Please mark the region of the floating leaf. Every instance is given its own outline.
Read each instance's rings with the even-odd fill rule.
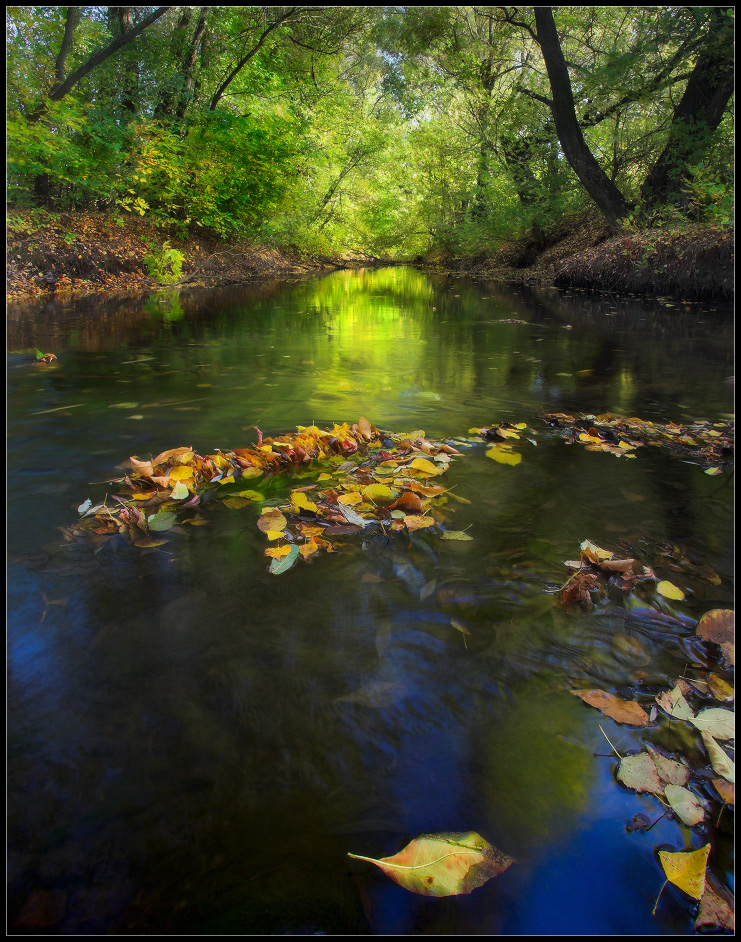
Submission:
[[[735,694],[734,688],[725,680],[716,674],[711,674],[708,683],[709,691],[716,700],[725,701],[733,701]]]
[[[691,852],[678,852],[658,851],[662,867],[668,880],[696,900],[701,900],[705,889],[705,880],[707,860],[710,850],[710,843],[699,849]]]
[[[683,786],[667,784],[664,791],[666,798],[672,809],[684,824],[690,827],[694,826],[705,819],[705,810],[702,804],[692,792]]]
[[[715,741],[711,734],[701,731],[702,740],[710,758],[711,765],[714,771],[728,781],[735,784],[735,763]]]
[[[657,592],[664,597],[676,600],[683,600],[685,597],[685,593],[670,582],[663,580],[658,583],[657,588]]]
[[[138,402],[124,402],[120,403],[109,404],[109,408],[130,409],[136,408],[138,406]]]
[[[662,794],[663,788],[652,756],[645,752],[641,752],[635,755],[624,757],[621,761],[617,773],[617,778],[629,788],[639,792],[647,792],[655,794]]]
[[[410,891],[424,895],[440,897],[467,894],[502,872],[515,862],[513,858],[494,847],[476,832],[421,835],[395,856],[378,859],[348,853],[351,858],[368,861],[381,869],[394,881]]]
[[[718,644],[729,642],[733,643],[735,639],[735,614],[733,610],[716,609],[704,614],[697,625],[696,632],[698,638]]]
[[[274,547],[269,547],[264,550],[265,555],[275,559],[279,559],[290,554],[292,548],[292,544],[283,544],[285,545]]]
[[[169,475],[171,480],[179,481],[188,480],[194,476],[194,469],[188,465],[178,465],[170,470]]]
[[[735,918],[734,911],[730,903],[717,894],[710,886],[706,886],[705,891],[700,902],[699,912],[694,924],[695,932],[704,927],[714,927],[723,928],[735,933]]]
[[[637,702],[624,700],[614,695],[598,689],[590,690],[572,690],[571,693],[583,699],[585,703],[594,707],[617,722],[629,725],[642,726],[649,725],[650,721],[649,716]]]
[[[84,514],[92,505],[92,501],[88,497],[77,509],[79,514]]]
[[[378,483],[366,486],[363,490],[363,495],[364,499],[376,504],[384,505],[395,501],[399,496],[399,492],[383,484]]]
[[[181,481],[177,481],[176,486],[171,490],[170,496],[172,499],[179,500],[183,499],[189,496],[190,492],[187,486]]]
[[[446,540],[461,541],[469,541],[474,539],[464,531],[447,531],[442,534],[442,539]]]
[[[723,779],[713,779],[712,782],[724,803],[731,805],[735,805],[735,785]]]
[[[251,501],[260,501],[264,500],[263,495],[259,492],[255,490],[246,489],[237,493],[235,496]]]
[[[270,574],[281,574],[292,567],[299,555],[299,547],[294,544],[290,546],[289,553],[281,559],[272,559],[269,569]]]
[[[587,539],[580,544],[583,556],[586,556],[589,561],[598,565],[603,560],[612,558],[614,554],[610,551],[605,550],[601,548]]]
[[[675,686],[672,690],[661,694],[656,697],[656,703],[672,717],[684,720],[693,720],[695,717],[694,711],[690,708],[679,686]]]
[[[307,510],[316,513],[318,510],[317,504],[309,500],[304,491],[295,490],[291,492],[291,502],[295,512],[299,512],[302,510]]]
[[[735,739],[735,713],[730,710],[719,708],[710,708],[702,711],[690,721],[699,730],[707,732],[715,738],[720,739]]]
[[[665,756],[649,745],[647,749],[654,761],[660,779],[664,784],[685,785],[689,779],[690,771],[683,763]]]
[[[436,522],[434,518],[430,516],[410,515],[405,515],[405,524],[408,531],[412,532],[420,528],[425,528],[434,525]]]
[[[442,473],[441,469],[427,459],[425,458],[415,458],[410,463],[408,467],[425,473],[429,475],[438,475]]]
[[[264,532],[278,532],[284,530],[287,524],[287,520],[280,510],[274,507],[264,508],[262,513],[257,521],[257,525],[260,530]]]
[[[163,531],[170,529],[175,523],[177,519],[176,514],[169,512],[164,512],[152,515],[147,518],[147,523],[150,530]]]
[[[486,456],[501,464],[515,466],[522,461],[522,455],[516,452],[504,448],[504,447],[494,445],[486,451]]]

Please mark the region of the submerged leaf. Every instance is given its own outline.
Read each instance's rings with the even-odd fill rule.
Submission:
[[[709,756],[713,770],[729,782],[735,784],[735,763],[715,741],[711,734],[701,731],[702,739]]]
[[[710,886],[706,886],[705,891],[700,902],[699,912],[694,924],[695,932],[704,927],[719,927],[735,932],[735,915],[731,904],[716,893]]]
[[[368,861],[378,867],[397,883],[410,891],[424,895],[438,897],[467,894],[502,872],[515,862],[513,858],[494,847],[476,832],[423,835],[414,840],[395,856],[377,859],[348,853],[351,858]]]
[[[518,453],[505,448],[506,447],[494,445],[486,451],[486,456],[501,464],[515,466],[522,461],[522,455]]]

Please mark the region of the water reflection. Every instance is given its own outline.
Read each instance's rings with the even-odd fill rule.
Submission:
[[[9,480],[8,771],[10,919],[16,931],[73,933],[454,932],[689,932],[692,920],[680,905],[649,914],[661,880],[652,855],[654,843],[685,841],[677,825],[665,820],[641,841],[622,827],[646,801],[617,788],[593,714],[567,691],[576,685],[627,686],[644,699],[698,656],[691,643],[693,619],[708,608],[732,606],[730,484],[649,448],[629,462],[567,446],[537,422],[542,411],[612,411],[649,418],[715,417],[732,410],[731,319],[703,306],[574,296],[391,268],[214,292],[167,293],[114,303],[89,300],[9,311]],[[447,435],[509,417],[540,430],[517,469],[495,465],[477,448],[450,470],[445,523],[474,534],[472,543],[446,542],[423,530],[410,539],[354,541],[279,578],[268,576],[253,508],[212,507],[207,526],[174,535],[164,547],[142,552],[124,543],[66,545],[59,534],[85,496],[103,496],[106,481],[124,459],[184,444],[207,450],[255,441],[254,424],[270,435],[304,423],[355,420],[362,413],[381,426]],[[418,832],[475,829],[517,858],[519,865],[467,898],[433,901],[411,896],[345,854],[392,854]],[[553,596],[580,541],[586,538],[617,549],[619,540],[653,566],[670,566],[662,548],[680,543],[697,568],[665,574],[689,590],[686,604],[660,611],[649,596],[609,597],[593,612],[560,609]],[[32,363],[36,346],[60,357],[48,370]],[[645,735],[670,749],[679,744],[653,729]],[[622,729],[621,751],[638,747],[638,738]]]

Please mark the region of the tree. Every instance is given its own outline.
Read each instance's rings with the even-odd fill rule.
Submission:
[[[558,137],[570,165],[590,196],[598,206],[611,228],[616,229],[620,220],[629,214],[631,207],[621,192],[602,169],[586,143],[576,115],[570,78],[550,7],[536,7],[534,12],[537,29],[537,36],[542,52],[552,92],[551,108]]]
[[[643,201],[650,206],[676,198],[690,175],[690,168],[704,158],[723,116],[734,89],[734,36],[732,7],[716,7],[710,9],[707,34],[696,63],[682,96],[674,111],[666,145],[643,185],[641,192]]]

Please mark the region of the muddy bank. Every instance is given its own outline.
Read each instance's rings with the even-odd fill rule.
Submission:
[[[161,253],[165,242],[183,255],[181,275],[168,286],[213,287],[246,282],[256,278],[297,276],[315,271],[383,264],[390,261],[356,254],[339,255],[334,257],[307,254],[295,249],[281,249],[244,242],[232,243],[203,235],[189,235],[185,239],[159,229],[146,219],[132,216],[118,222],[110,213],[51,213],[11,210],[8,215],[6,250],[6,297],[9,302],[51,295],[82,295],[94,293],[133,293],[150,291],[162,283],[153,277],[145,258]]]
[[[733,230],[727,227],[696,226],[680,231],[658,230],[628,231],[612,236],[604,221],[588,214],[565,222],[548,236],[544,246],[539,247],[527,239],[512,242],[493,252],[466,258],[457,258],[443,248],[432,249],[426,256],[416,259],[415,263],[428,270],[504,280],[510,282],[623,293],[647,294],[693,300],[731,300],[734,295],[734,259],[735,243]]]

